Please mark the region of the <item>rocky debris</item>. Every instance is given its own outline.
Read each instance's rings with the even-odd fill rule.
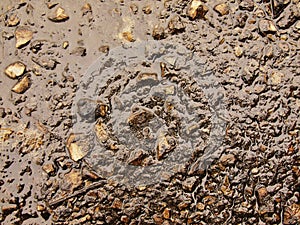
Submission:
[[[16,210],[18,207],[16,204],[5,204],[7,205],[3,205],[1,208],[1,210],[4,214],[8,214],[11,213],[11,212]]]
[[[101,103],[98,103],[96,108],[95,110],[95,114],[96,118],[103,117],[105,117],[107,114],[109,110],[109,106],[105,104]]]
[[[148,6],[144,6],[142,9],[142,10],[146,15],[147,13],[147,15],[152,13],[152,10],[150,5],[146,5]]]
[[[259,30],[262,34],[274,33],[277,32],[276,26],[274,25],[273,21],[264,19],[261,19],[258,24]]]
[[[300,9],[299,2],[297,6],[297,4],[293,4],[285,10],[284,9],[284,13],[282,13],[277,22],[277,26],[280,28],[284,29],[288,29],[290,27],[298,21],[299,21],[300,17]]]
[[[138,150],[133,150],[130,154],[129,158],[127,160],[128,164],[136,166],[141,166],[143,162],[143,161],[147,156],[148,155],[145,151],[141,149],[136,149]]]
[[[42,48],[46,42],[46,40],[37,40],[33,41],[30,45],[30,50],[34,53],[36,54],[37,53],[41,51],[42,49]]]
[[[246,25],[246,22],[248,18],[248,15],[245,13],[242,12],[240,13],[236,16],[237,24],[238,26],[242,28],[243,27]]]
[[[86,3],[81,9],[82,13],[82,16],[84,16],[88,14],[91,14],[92,12],[92,8],[90,4],[88,3]]]
[[[262,187],[258,188],[256,192],[257,192],[257,195],[259,203],[262,204],[264,200],[264,199],[268,194],[267,189],[265,187]]]
[[[28,75],[25,75],[20,81],[13,86],[12,91],[16,93],[21,94],[28,90],[30,86],[31,82]]]
[[[158,80],[158,75],[155,73],[142,73],[138,75],[137,80],[139,81],[151,79],[154,80]]]
[[[67,49],[69,45],[69,42],[68,41],[64,41],[62,45],[63,49]]]
[[[98,50],[100,50],[98,51],[106,54],[108,53],[110,48],[109,47],[108,45],[103,45],[101,46],[100,46]]]
[[[86,56],[87,52],[86,54],[86,48],[81,46],[77,47],[76,48],[72,50],[70,54],[73,55],[78,56],[82,56],[80,57]]]
[[[55,168],[53,164],[51,163],[47,163],[49,164],[44,164],[43,167],[42,167],[45,172],[50,175],[54,173],[55,172]]]
[[[33,56],[31,57],[33,58],[31,58],[33,62],[34,62],[41,67],[47,70],[54,70],[57,64],[57,61],[52,58],[50,57],[52,56],[47,56],[42,54],[37,57]]]
[[[55,22],[63,22],[69,19],[69,17],[66,13],[64,9],[60,7],[58,7],[54,12],[50,13],[50,15],[48,17],[49,20]]]
[[[20,21],[19,17],[15,14],[13,14],[9,16],[7,14],[5,20],[5,25],[9,27],[17,26],[20,22]]]
[[[143,124],[145,124],[149,122],[154,116],[153,112],[147,109],[143,108],[139,108],[138,110],[132,113],[129,117],[127,121],[130,126],[137,127]]]
[[[5,70],[5,74],[9,77],[13,79],[17,78],[23,75],[26,69],[26,66],[21,62],[17,61],[17,62],[11,64],[7,66]]]
[[[133,35],[132,31],[124,31],[122,34],[122,36],[126,41],[133,42],[135,41],[135,39]]]
[[[284,218],[283,223],[284,225],[293,224],[297,224],[300,220],[300,204],[294,203],[289,206],[285,208],[284,213]]]
[[[169,21],[168,26],[169,29],[171,34],[177,34],[183,32],[184,32],[185,28],[185,26],[180,17],[179,16],[175,16]]]
[[[102,142],[106,142],[109,138],[106,126],[99,120],[96,124],[95,127],[95,131],[98,139]]]
[[[188,14],[190,18],[194,20],[194,19],[199,18],[204,18],[206,14],[208,11],[208,7],[205,5],[204,5],[202,1],[198,0],[193,0],[190,5],[188,9]]]
[[[88,150],[85,148],[87,148],[86,144],[85,146],[83,141],[83,143],[78,140],[76,140],[77,138],[75,134],[70,134],[67,140],[66,146],[67,148],[71,159],[76,162],[80,160],[85,157],[86,153],[87,155]],[[86,147],[83,147],[84,146]]]
[[[241,0],[240,5],[239,3],[239,8],[243,10],[253,11],[254,7],[254,0]]]
[[[183,189],[190,192],[194,190],[193,189],[195,186],[197,182],[197,178],[195,177],[190,177],[188,178],[184,181],[183,181],[182,185]]]
[[[30,42],[33,37],[33,33],[29,27],[27,26],[19,26],[15,31],[16,44],[16,48],[21,48]]]
[[[75,189],[81,186],[83,182],[82,177],[80,172],[75,169],[72,169],[69,173],[65,174],[63,179],[61,183],[61,189],[65,191],[72,192],[74,192]]]
[[[215,11],[218,12],[219,15],[222,16],[229,14],[229,6],[225,3],[220,3],[222,4],[217,4],[214,8]]]
[[[236,161],[236,157],[232,154],[226,154],[222,155],[219,161],[219,162],[225,166],[234,165],[235,161]]]
[[[269,80],[271,84],[276,85],[280,84],[284,75],[283,73],[279,72],[275,71],[277,72],[272,72],[270,75]]]
[[[135,14],[137,14],[139,8],[138,7],[136,4],[131,4],[130,7],[131,11]]]
[[[160,40],[165,38],[165,33],[164,28],[160,25],[155,25],[152,32],[152,37],[156,40]]]
[[[158,137],[157,145],[156,150],[156,156],[158,160],[159,160],[163,159],[165,155],[172,151],[176,148],[176,140],[172,137],[168,135],[166,135],[162,133],[160,133]]]
[[[234,52],[237,57],[241,57],[243,54],[243,49],[241,47],[237,46],[234,48]]]

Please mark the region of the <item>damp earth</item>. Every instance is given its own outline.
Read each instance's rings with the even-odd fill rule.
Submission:
[[[228,1],[172,0],[60,1],[6,0],[0,2],[0,72],[0,224],[131,224],[300,224],[299,180],[300,172],[299,145],[300,119],[300,57],[300,4],[299,0],[232,0]]]

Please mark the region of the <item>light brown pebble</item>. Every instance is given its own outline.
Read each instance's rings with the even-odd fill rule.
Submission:
[[[222,3],[217,5],[214,7],[214,9],[217,13],[218,12],[219,15],[222,16],[229,14],[229,8],[227,4],[226,3]]]
[[[20,26],[16,29],[15,33],[16,43],[16,48],[20,48],[24,46],[30,42],[33,37],[33,33],[29,27],[27,26]]]
[[[12,89],[13,92],[20,94],[24,93],[25,91],[29,89],[30,85],[30,80],[28,76],[24,76],[18,83],[16,83]]]
[[[66,13],[64,9],[60,7],[58,7],[55,11],[55,12],[50,14],[48,17],[49,20],[53,22],[63,22],[69,19],[69,17]]]
[[[13,79],[14,79],[24,74],[25,70],[26,70],[26,66],[21,62],[17,61],[19,62],[15,62],[7,66],[5,70],[5,74],[9,77]]]

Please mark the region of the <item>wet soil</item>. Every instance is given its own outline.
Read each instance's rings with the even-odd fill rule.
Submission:
[[[300,166],[299,151],[300,71],[299,67],[300,5],[299,0],[272,0],[192,1],[176,0],[154,1],[55,1],[5,0],[0,2],[0,72],[0,211],[0,224],[9,224],[300,224],[299,186]],[[154,40],[159,43],[165,42],[180,46],[200,58],[205,70],[211,71],[223,93],[221,97],[224,107],[220,116],[226,125],[221,145],[215,147],[210,161],[203,165],[201,149],[193,153],[191,159],[159,175],[159,181],[138,185],[124,182],[101,172],[93,146],[97,144],[103,146],[113,158],[132,166],[142,168],[152,164],[158,164],[173,153],[181,140],[185,145],[189,139],[205,143],[209,138],[205,132],[192,138],[181,136],[180,129],[186,129],[194,112],[204,115],[197,123],[203,119],[202,128],[210,133],[212,120],[209,99],[202,90],[182,88],[182,78],[193,76],[176,70],[173,74],[181,79],[155,81],[156,77],[164,77],[163,68],[153,69],[147,64],[133,65],[121,74],[122,79],[136,73],[122,93],[114,90],[117,80],[110,85],[94,80],[104,87],[103,92],[98,92],[99,99],[109,92],[108,96],[114,96],[110,102],[93,102],[91,111],[93,115],[90,128],[96,135],[82,138],[74,130],[74,101],[90,66],[100,57],[105,57],[118,48]],[[174,116],[168,111],[171,107],[165,94],[175,92],[173,104],[181,106],[182,111],[171,111],[185,116]],[[133,102],[123,102],[133,95],[142,98],[137,107],[132,106]],[[153,79],[151,85],[135,88],[141,79]],[[150,98],[148,94],[156,86],[161,99]],[[186,110],[197,103],[199,95],[202,101],[196,111]],[[127,137],[130,149],[117,148]],[[162,136],[154,132],[162,124],[166,127]],[[90,108],[86,107],[80,115],[90,115]],[[152,136],[156,141],[143,141]],[[120,98],[123,108],[118,108]],[[119,122],[119,118],[125,118],[123,123]]]

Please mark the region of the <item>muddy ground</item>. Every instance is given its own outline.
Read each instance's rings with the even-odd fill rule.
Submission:
[[[0,147],[0,224],[249,224],[300,224],[299,184],[300,170],[299,152],[300,110],[300,54],[300,4],[299,0],[229,0],[208,1],[160,0],[155,1],[103,0],[67,1],[1,0],[0,5],[1,36],[0,41]],[[95,60],[122,45],[140,43],[152,40],[182,45],[202,59],[209,70],[213,72],[224,93],[221,100],[226,105],[221,117],[227,123],[223,141],[216,151],[221,153],[206,167],[195,167],[197,157],[201,157],[201,151],[194,155],[194,161],[189,161],[163,177],[160,182],[142,186],[129,185],[103,177],[86,162],[84,153],[72,130],[74,119],[72,112],[73,101],[84,74]],[[145,166],[145,157],[140,159],[141,154],[130,162],[135,166]],[[129,123],[142,123],[134,110]],[[154,116],[146,110],[142,112],[149,117]],[[102,118],[106,113],[105,104],[103,110]],[[163,155],[157,155],[158,160],[163,159]],[[171,146],[166,151],[174,150]]]

